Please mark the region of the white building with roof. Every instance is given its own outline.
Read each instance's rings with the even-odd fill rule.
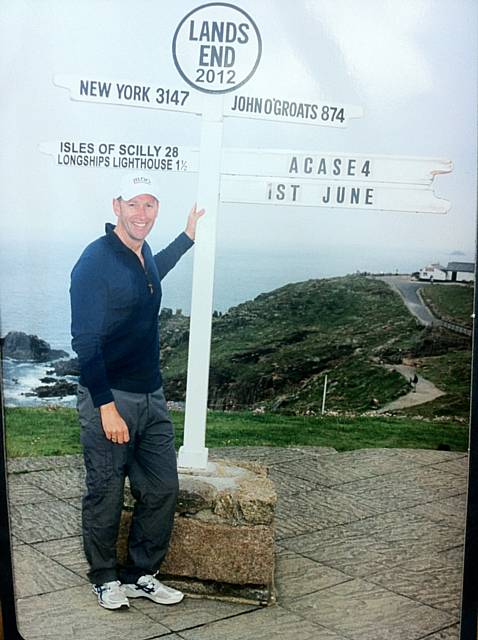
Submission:
[[[447,281],[447,269],[439,264],[430,264],[425,267],[421,268],[419,272],[419,279],[425,281]]]
[[[465,282],[474,281],[475,264],[471,262],[449,262],[446,269],[447,273],[447,280],[454,282]]]

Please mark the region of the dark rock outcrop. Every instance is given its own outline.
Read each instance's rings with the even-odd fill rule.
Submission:
[[[77,390],[77,385],[68,381],[64,379],[61,379],[54,383],[55,384],[41,386],[34,388],[34,394],[38,396],[43,398],[48,397],[63,397],[68,396],[75,395]]]
[[[65,351],[51,348],[49,343],[35,335],[29,335],[23,332],[10,331],[5,337],[3,341],[3,356],[22,361],[47,362],[60,359],[69,356]]]
[[[71,359],[59,361],[54,363],[53,368],[54,373],[59,376],[64,376],[68,375],[73,376],[79,376],[80,374],[78,358],[71,358]]]

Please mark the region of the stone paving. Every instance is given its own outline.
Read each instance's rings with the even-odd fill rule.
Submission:
[[[277,557],[276,572],[277,604],[269,608],[188,597],[180,604],[168,608],[145,600],[134,600],[129,611],[110,612],[99,608],[88,584],[80,536],[80,499],[83,489],[82,460],[76,456],[9,460],[9,483],[18,617],[20,630],[25,640],[127,640],[271,640],[458,640],[467,472],[466,453],[396,449],[370,449],[341,453],[329,448],[312,447],[290,448],[253,447],[210,450],[211,458],[259,461],[267,466],[279,494],[276,522]]]

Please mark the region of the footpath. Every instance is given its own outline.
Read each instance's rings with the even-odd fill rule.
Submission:
[[[430,381],[417,374],[418,380],[416,384],[415,389],[395,400],[385,405],[375,412],[379,414],[387,413],[395,410],[399,410],[419,405],[429,402],[445,394]],[[395,370],[402,374],[408,380],[412,380],[416,373],[416,368],[409,365],[400,364],[396,365],[381,365],[388,370]]]

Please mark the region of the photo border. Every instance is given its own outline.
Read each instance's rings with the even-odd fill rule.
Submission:
[[[478,315],[478,256],[475,252],[475,274],[474,288],[472,352],[468,449],[468,478],[462,571],[461,608],[459,627],[459,640],[471,640],[477,637],[478,607],[478,325],[477,321]],[[7,466],[5,405],[3,387],[3,339],[0,338],[0,640],[24,640],[18,629],[15,600],[12,542],[9,512]],[[213,2],[196,7],[190,14],[204,6],[215,5],[231,6],[250,16],[235,5],[221,2]],[[478,246],[478,212],[477,210],[476,233],[475,251]],[[262,43],[259,37],[260,52],[258,60],[251,74],[255,71],[262,53]],[[189,85],[199,88],[187,80],[178,68],[181,75]],[[244,81],[229,91],[235,90],[248,80],[250,76]],[[224,91],[202,91],[206,93],[227,93]],[[174,54],[174,62],[177,69],[176,58]]]
[[[460,629],[460,640],[469,640],[478,637],[477,625],[478,621],[478,482],[478,324],[476,320],[478,316],[478,289],[477,285],[478,271],[478,205],[477,207],[477,231],[475,255],[475,276],[474,289],[472,354],[468,451],[468,483],[464,540],[464,552],[462,568],[461,614]]]
[[[18,630],[16,613],[13,574],[13,567],[12,544],[9,516],[6,442],[5,413],[3,387],[3,338],[0,342],[0,465],[0,640],[16,640],[22,638]]]

